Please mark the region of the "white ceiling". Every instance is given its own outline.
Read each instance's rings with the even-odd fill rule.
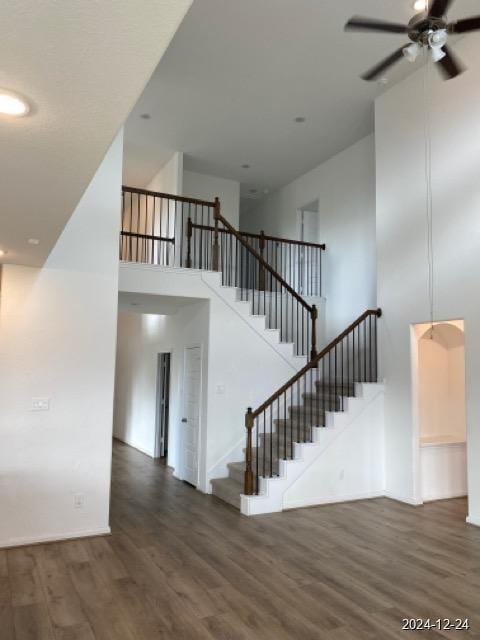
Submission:
[[[71,0],[17,0],[0,4],[0,87],[16,91],[31,98],[34,113],[16,121],[0,120],[0,147],[2,151],[0,177],[0,248],[9,252],[2,261],[31,265],[40,265],[47,256],[114,138],[146,84],[190,4],[190,0],[105,0],[98,1]],[[27,238],[38,238],[40,243],[36,248],[27,243]]]
[[[361,73],[409,39],[401,35],[343,33],[343,25],[351,15],[359,14],[406,23],[414,15],[413,0],[195,0],[151,80],[127,121],[124,180],[130,185],[145,186],[174,150],[184,151],[186,168],[238,180],[242,183],[242,194],[249,196],[249,189],[258,188],[257,197],[286,183],[373,131],[373,99],[386,88],[376,83],[367,83],[358,78]],[[449,17],[479,13],[478,0],[456,0]],[[417,66],[404,61],[390,75],[389,84],[398,82]],[[295,116],[306,116],[305,124],[294,123]],[[241,169],[243,163],[251,164],[251,169]],[[151,119],[140,118],[147,112]]]

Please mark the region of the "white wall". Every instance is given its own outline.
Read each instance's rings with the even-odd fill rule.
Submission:
[[[241,459],[245,436],[245,413],[248,406],[257,407],[292,376],[296,371],[289,358],[284,357],[269,343],[264,331],[255,330],[241,312],[224,298],[219,274],[186,269],[169,269],[168,274],[159,267],[136,264],[121,264],[119,290],[123,292],[201,299],[209,301],[209,314],[208,337],[204,346],[204,363],[208,368],[208,375],[203,375],[202,397],[201,454],[199,469],[200,478],[199,489],[209,491],[209,478],[222,476],[217,473],[226,457],[233,451]],[[179,457],[175,452],[169,452],[169,463],[180,476]],[[173,416],[170,425],[173,433],[178,432],[181,426]],[[197,321],[195,316],[191,316],[192,322]],[[246,303],[239,303],[240,308]]]
[[[410,324],[428,321],[427,275],[425,219],[424,142],[423,74],[420,70],[381,96],[376,103],[377,239],[378,261],[378,302],[384,312],[380,326],[381,334],[382,368],[386,381],[385,407],[387,488],[390,494],[412,502],[420,499],[419,483],[414,484],[414,427],[412,403]],[[455,44],[455,48],[469,66],[467,72],[452,81],[443,82],[436,69],[432,69],[431,84],[428,91],[431,112],[435,274],[435,319],[461,318],[465,319],[465,335],[469,519],[480,525],[480,407],[478,389],[480,382],[480,307],[478,303],[478,275],[480,271],[480,184],[478,178],[480,159],[480,119],[477,112],[480,99],[480,41],[475,37],[468,37]]]
[[[365,310],[376,306],[375,190],[375,153],[373,136],[369,136],[270,195],[256,208],[241,214],[241,230],[257,232],[262,229],[268,234],[298,240],[298,209],[318,199],[320,221],[318,242],[326,242],[326,250],[323,255],[323,292],[327,299],[326,320],[326,336],[332,339]]]
[[[208,301],[184,306],[172,315],[145,314],[120,311],[118,319],[114,423],[114,436],[153,457],[155,453],[157,353],[171,352],[170,399],[170,422],[168,461],[171,466],[178,466],[180,444],[176,427],[180,423],[181,397],[184,366],[183,362],[184,348],[193,345],[200,345],[206,354],[208,350]],[[202,382],[206,384],[208,372],[206,357],[203,362]]]
[[[183,153],[179,152],[174,152],[171,157],[162,167],[147,185],[145,189],[162,193],[177,195],[181,195],[183,188]]]
[[[221,214],[238,230],[239,222],[240,186],[238,181],[218,177],[189,171],[184,171],[183,176],[183,196],[206,200],[213,201],[215,197],[219,197],[221,205]]]
[[[3,267],[0,306],[0,494],[0,546],[4,546],[108,532],[112,420],[118,277],[118,243],[122,165],[122,133],[117,136],[42,269],[10,265]],[[32,398],[50,398],[50,411],[32,412]],[[84,508],[74,509],[74,494],[84,494]]]

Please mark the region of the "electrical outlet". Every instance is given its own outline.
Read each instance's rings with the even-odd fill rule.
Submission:
[[[31,410],[34,411],[48,411],[50,408],[50,398],[40,397],[35,397],[33,398],[32,399],[31,406]]]
[[[74,494],[74,508],[79,509],[83,508],[84,506],[84,494],[82,493],[78,493]]]

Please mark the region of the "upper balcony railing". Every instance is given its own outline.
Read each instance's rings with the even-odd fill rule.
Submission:
[[[119,253],[121,261],[138,262],[162,266],[187,267],[187,235],[189,220],[197,224],[212,225],[214,220],[214,202],[123,186],[122,191],[122,210]]]
[[[265,235],[263,231],[259,234],[236,231],[249,246],[236,242],[233,232],[223,225],[218,226],[218,245],[215,244],[215,210],[220,211],[220,203],[162,193],[124,186],[122,190],[122,215],[119,252],[121,260],[165,266],[175,266],[211,270],[228,269],[229,279],[232,283],[235,269],[236,283],[240,288],[247,283],[255,282],[258,289],[263,291],[276,281],[266,276],[266,271],[258,261],[251,258],[250,248],[258,255],[298,294],[304,297],[322,297],[322,255],[325,245]],[[219,261],[214,265],[214,250]]]

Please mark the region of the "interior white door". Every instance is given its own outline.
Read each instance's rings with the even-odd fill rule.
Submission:
[[[199,346],[185,348],[184,353],[183,409],[182,423],[183,461],[183,479],[195,486],[198,484],[198,457],[200,410],[201,368],[201,350]]]

